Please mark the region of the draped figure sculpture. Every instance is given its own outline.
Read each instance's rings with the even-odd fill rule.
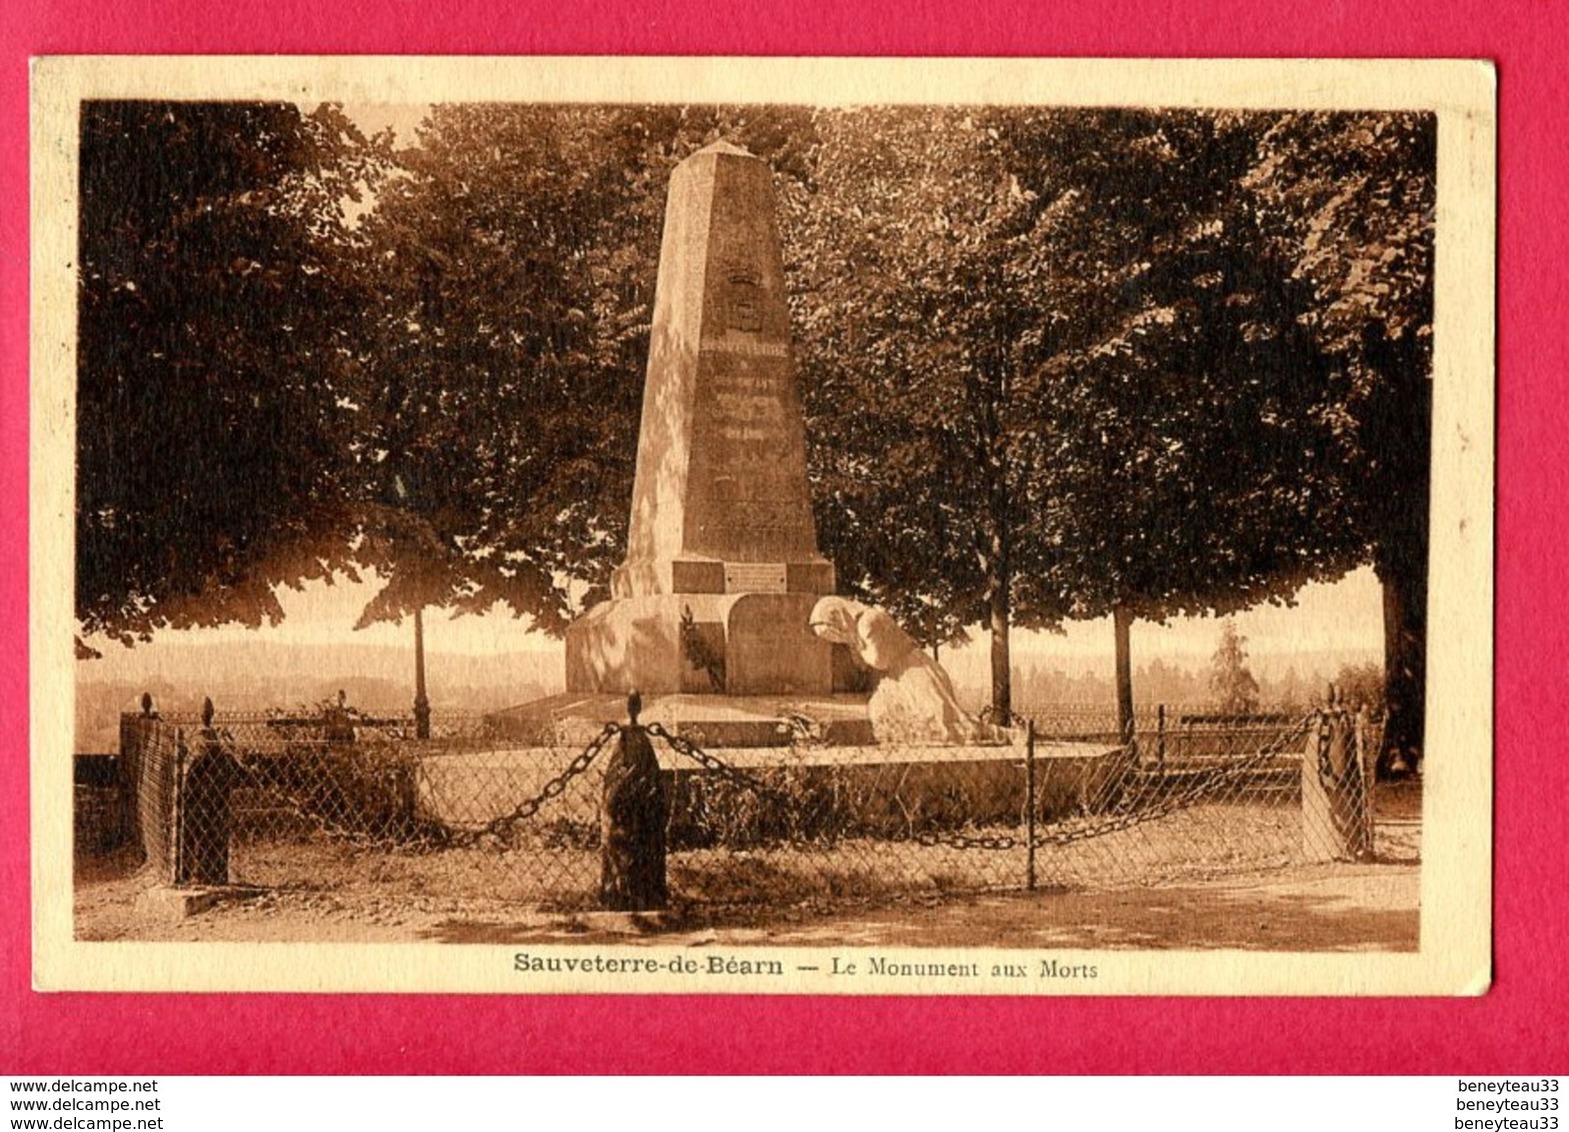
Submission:
[[[827,596],[816,602],[810,617],[810,629],[822,640],[847,646],[854,660],[876,678],[867,709],[873,732],[879,742],[896,741],[942,743],[962,743],[985,739],[984,728],[958,705],[949,676],[885,611],[841,597]]]

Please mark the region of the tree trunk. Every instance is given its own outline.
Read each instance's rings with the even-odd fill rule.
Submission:
[[[1135,725],[1131,673],[1130,629],[1133,618],[1130,610],[1120,604],[1113,607],[1113,616],[1115,643],[1115,673],[1118,735],[1121,743],[1131,745],[1135,738]]]
[[[1011,578],[1004,539],[993,537],[993,566],[989,599],[989,624],[991,643],[992,716],[997,724],[1006,725],[1012,721],[1011,685],[1010,626],[1011,615],[1009,590]]]
[[[430,739],[430,721],[431,711],[426,689],[425,655],[422,608],[416,608],[414,612],[415,652],[415,699],[413,708],[416,726],[416,738],[422,740]]]
[[[1379,775],[1414,770],[1424,748],[1425,718],[1426,571],[1397,571],[1386,566],[1386,574],[1381,577],[1384,617],[1386,726],[1378,764]]]
[[[1366,486],[1374,549],[1374,568],[1382,586],[1384,610],[1386,727],[1377,769],[1381,776],[1403,768],[1412,770],[1422,755],[1425,725],[1425,672],[1431,445],[1431,398],[1430,359],[1426,341],[1411,333],[1393,341],[1375,327],[1363,336],[1367,361],[1381,376],[1364,410],[1363,443],[1378,459]]]

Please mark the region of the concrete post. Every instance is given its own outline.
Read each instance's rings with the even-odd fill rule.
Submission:
[[[648,734],[637,722],[641,706],[639,694],[633,691],[628,700],[629,723],[622,730],[605,772],[601,821],[601,903],[606,909],[620,911],[645,911],[665,908],[668,901],[666,870],[666,831],[670,804]]]
[[[211,698],[204,701],[199,747],[181,774],[179,796],[179,847],[176,860],[175,881],[177,885],[227,885],[229,881],[229,848],[232,829],[230,794],[240,776],[239,767],[221,742],[212,724],[214,712]]]
[[[1301,771],[1304,857],[1311,861],[1365,861],[1373,856],[1373,833],[1365,715],[1351,713],[1339,701],[1332,688],[1328,706],[1319,712],[1314,726],[1310,728]]]

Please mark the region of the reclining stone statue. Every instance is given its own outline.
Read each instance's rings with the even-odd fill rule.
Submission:
[[[817,602],[810,616],[810,628],[822,640],[846,646],[856,663],[875,677],[868,710],[874,736],[879,742],[960,743],[987,739],[986,729],[959,706],[948,674],[883,610],[841,597],[828,595]]]

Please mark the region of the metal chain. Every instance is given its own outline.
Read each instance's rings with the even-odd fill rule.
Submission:
[[[755,776],[748,774],[705,751],[683,737],[671,732],[656,722],[646,728],[650,734],[663,739],[675,750],[735,785],[751,789],[787,807],[795,805],[793,799]],[[1006,849],[1018,844],[1013,837],[1004,836],[968,837],[921,834],[915,838],[920,844],[928,846],[947,844],[960,848]]]
[[[1218,788],[1277,755],[1299,737],[1311,721],[1309,716],[1260,750],[1230,766],[1202,774],[1195,782],[1154,806],[1128,812],[1063,831],[1037,834],[1033,843],[1038,847],[1063,845],[1119,831],[1166,817],[1201,802]],[[790,805],[791,800],[756,777],[748,775],[656,723],[646,727],[649,733],[665,740],[673,749],[735,784],[752,789]],[[1027,840],[1008,835],[979,835],[920,833],[913,838],[922,847],[942,846],[962,850],[1006,851],[1024,845]]]
[[[1009,850],[1017,847],[1024,842],[1010,835],[984,835],[942,834],[925,832],[915,834],[914,839],[917,844],[927,848],[941,846],[962,850]],[[1029,726],[1031,722],[1028,717],[1012,710],[1000,711],[993,705],[987,705],[977,717],[981,723],[988,726],[1009,729]]]
[[[671,732],[658,722],[645,726],[647,733],[662,739],[677,753],[693,760],[732,784],[752,790],[788,807],[794,804],[794,800],[784,793],[758,777],[747,773],[703,750],[686,738]]]
[[[1330,760],[1332,744],[1332,729],[1329,724],[1330,711],[1316,712],[1317,732],[1317,769],[1320,782],[1327,787],[1332,785],[1335,777]]]
[[[1302,736],[1315,718],[1309,715],[1259,750],[1231,765],[1200,773],[1187,787],[1153,806],[1128,811],[1100,821],[1095,821],[1063,831],[1037,834],[1034,842],[1037,847],[1060,846],[1124,830],[1164,818],[1200,803],[1211,795],[1221,786],[1240,777],[1279,755]]]
[[[1288,731],[1237,763],[1200,773],[1182,789],[1154,805],[1035,835],[1035,847],[1061,846],[1132,828],[1197,805],[1221,787],[1277,756],[1304,733],[1317,716],[1309,715]],[[466,848],[489,836],[508,841],[514,826],[534,816],[547,802],[563,793],[571,780],[587,771],[611,738],[625,730],[624,725],[608,722],[559,774],[509,812],[473,829],[445,828],[444,844]],[[762,779],[729,764],[656,722],[645,727],[647,734],[664,740],[672,749],[734,785],[757,792],[788,808],[795,800]],[[309,805],[281,784],[271,782],[246,760],[226,728],[218,733],[239,768],[255,783],[266,786],[284,799],[295,816],[345,840],[376,841],[375,834],[345,826],[337,818]],[[919,833],[912,839],[921,846],[1006,851],[1027,844],[1027,839],[1013,836]],[[1319,729],[1319,747],[1326,747],[1327,728]]]
[[[694,760],[733,784],[754,790],[787,807],[794,806],[794,800],[755,776],[749,775],[705,751],[683,737],[672,733],[656,722],[646,727],[649,733],[663,739],[679,753]],[[959,848],[1005,849],[1014,847],[1018,842],[1011,836],[994,836],[968,837],[960,835],[918,834],[914,840],[925,846],[944,844]]]
[[[1015,848],[1023,842],[1010,835],[986,836],[971,836],[959,834],[941,834],[922,833],[914,835],[916,843],[924,847],[945,846],[951,848],[965,850],[973,849],[996,850],[1005,850]]]
[[[1038,833],[1034,840],[1035,847],[1060,846],[1117,832],[1166,817],[1201,802],[1221,786],[1251,771],[1276,756],[1302,735],[1314,717],[1309,716],[1258,751],[1231,765],[1202,773],[1184,789],[1153,806],[1129,811],[1054,832]],[[944,846],[955,849],[1010,850],[1025,844],[1027,840],[1006,835],[973,836],[958,834],[928,834],[916,835],[916,843],[927,847]]]
[[[987,704],[980,712],[977,718],[981,723],[1003,728],[1016,728],[1025,726],[1030,722],[1027,717],[1011,709],[999,710],[993,705]]]
[[[561,773],[550,780],[535,794],[518,805],[509,813],[496,817],[478,829],[453,831],[449,839],[449,844],[459,847],[469,846],[490,835],[507,842],[515,825],[532,817],[547,802],[563,793],[569,781],[585,772],[603,750],[608,741],[623,730],[623,724],[606,723],[601,730],[568,765]]]

